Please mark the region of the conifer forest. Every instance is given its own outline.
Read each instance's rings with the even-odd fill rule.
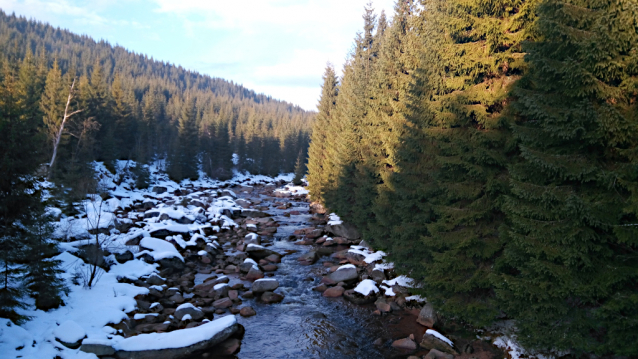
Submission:
[[[37,342],[52,339],[68,359],[79,352],[126,359],[131,350],[155,350],[158,358],[189,358],[203,350],[215,357],[249,358],[268,357],[481,359],[502,358],[638,358],[638,0],[396,0],[393,13],[378,12],[370,2],[342,69],[327,63],[316,112],[255,92],[231,81],[203,75],[119,46],[0,11],[0,321],[0,326],[34,328],[42,316],[72,305],[78,281],[95,294],[113,280],[107,296],[121,298],[125,321],[103,323],[96,335],[78,318],[83,335],[75,348],[62,336],[32,336],[23,354],[44,358],[56,351]],[[227,334],[212,345],[180,353],[171,347],[142,346],[143,335],[166,335],[166,341],[177,340],[176,332],[216,327]],[[310,338],[316,333],[299,324],[315,318],[322,331],[341,333],[320,349],[297,338],[286,344],[296,331]],[[330,300],[342,297],[349,305],[370,306],[368,314]],[[397,323],[418,322],[417,336]],[[81,258],[70,275],[70,256]],[[333,348],[332,340],[357,349]],[[108,342],[106,354],[92,348]],[[280,345],[276,350],[262,343],[269,340]],[[267,327],[280,321],[294,327]],[[116,285],[131,286],[118,295]],[[68,234],[82,220],[82,230]]]

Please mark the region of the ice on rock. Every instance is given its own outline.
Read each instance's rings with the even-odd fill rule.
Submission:
[[[370,295],[372,293],[378,293],[379,289],[376,287],[376,283],[372,280],[368,279],[365,279],[355,287],[354,291],[366,296]]]

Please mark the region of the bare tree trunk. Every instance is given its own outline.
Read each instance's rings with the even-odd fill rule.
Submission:
[[[68,114],[70,103],[73,97],[73,93],[75,81],[74,79],[70,89],[65,109],[64,116],[61,123],[60,127],[57,131],[54,141],[53,148],[53,152],[51,161],[49,165],[47,178],[50,179],[57,154],[58,147],[63,133],[66,122],[70,117],[82,111],[83,110],[78,110]]]

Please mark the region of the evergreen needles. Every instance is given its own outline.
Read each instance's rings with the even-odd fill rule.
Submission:
[[[570,350],[576,353],[638,355],[638,347],[631,338],[638,330],[638,205],[637,134],[638,126],[638,6],[635,1],[557,0],[426,0],[397,2],[391,23],[381,22],[373,37],[374,18],[366,8],[363,33],[355,39],[355,47],[340,82],[327,70],[308,165],[312,198],[359,227],[366,240],[389,252],[398,270],[422,282],[422,292],[446,317],[485,327],[500,319],[514,318],[520,339],[529,349]]]

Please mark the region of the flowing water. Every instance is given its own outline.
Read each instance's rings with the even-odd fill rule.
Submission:
[[[285,211],[298,210],[302,215],[283,216],[284,210],[278,210],[271,206],[269,212],[280,225],[269,248],[281,253],[291,253],[284,256],[273,278],[279,280],[280,286],[277,292],[285,295],[283,302],[276,304],[266,304],[256,299],[244,300],[242,306],[251,306],[258,312],[256,316],[245,318],[237,315],[237,321],[246,328],[240,351],[235,356],[241,359],[282,358],[373,358],[406,357],[400,353],[390,347],[388,339],[396,335],[396,330],[391,334],[392,326],[388,327],[388,320],[372,314],[374,306],[358,306],[348,302],[341,298],[332,299],[323,297],[321,293],[311,290],[320,283],[321,275],[327,271],[322,263],[330,257],[323,257],[312,266],[303,266],[298,263],[297,258],[311,249],[310,246],[296,245],[287,239],[296,229],[305,228],[311,225],[308,203],[291,201],[292,207]],[[378,338],[385,338],[384,344],[378,347],[372,343]],[[398,328],[401,317],[396,316],[394,322]],[[288,202],[288,200],[277,199],[277,201]],[[232,279],[230,284],[240,280]],[[413,316],[407,321],[414,322]]]

